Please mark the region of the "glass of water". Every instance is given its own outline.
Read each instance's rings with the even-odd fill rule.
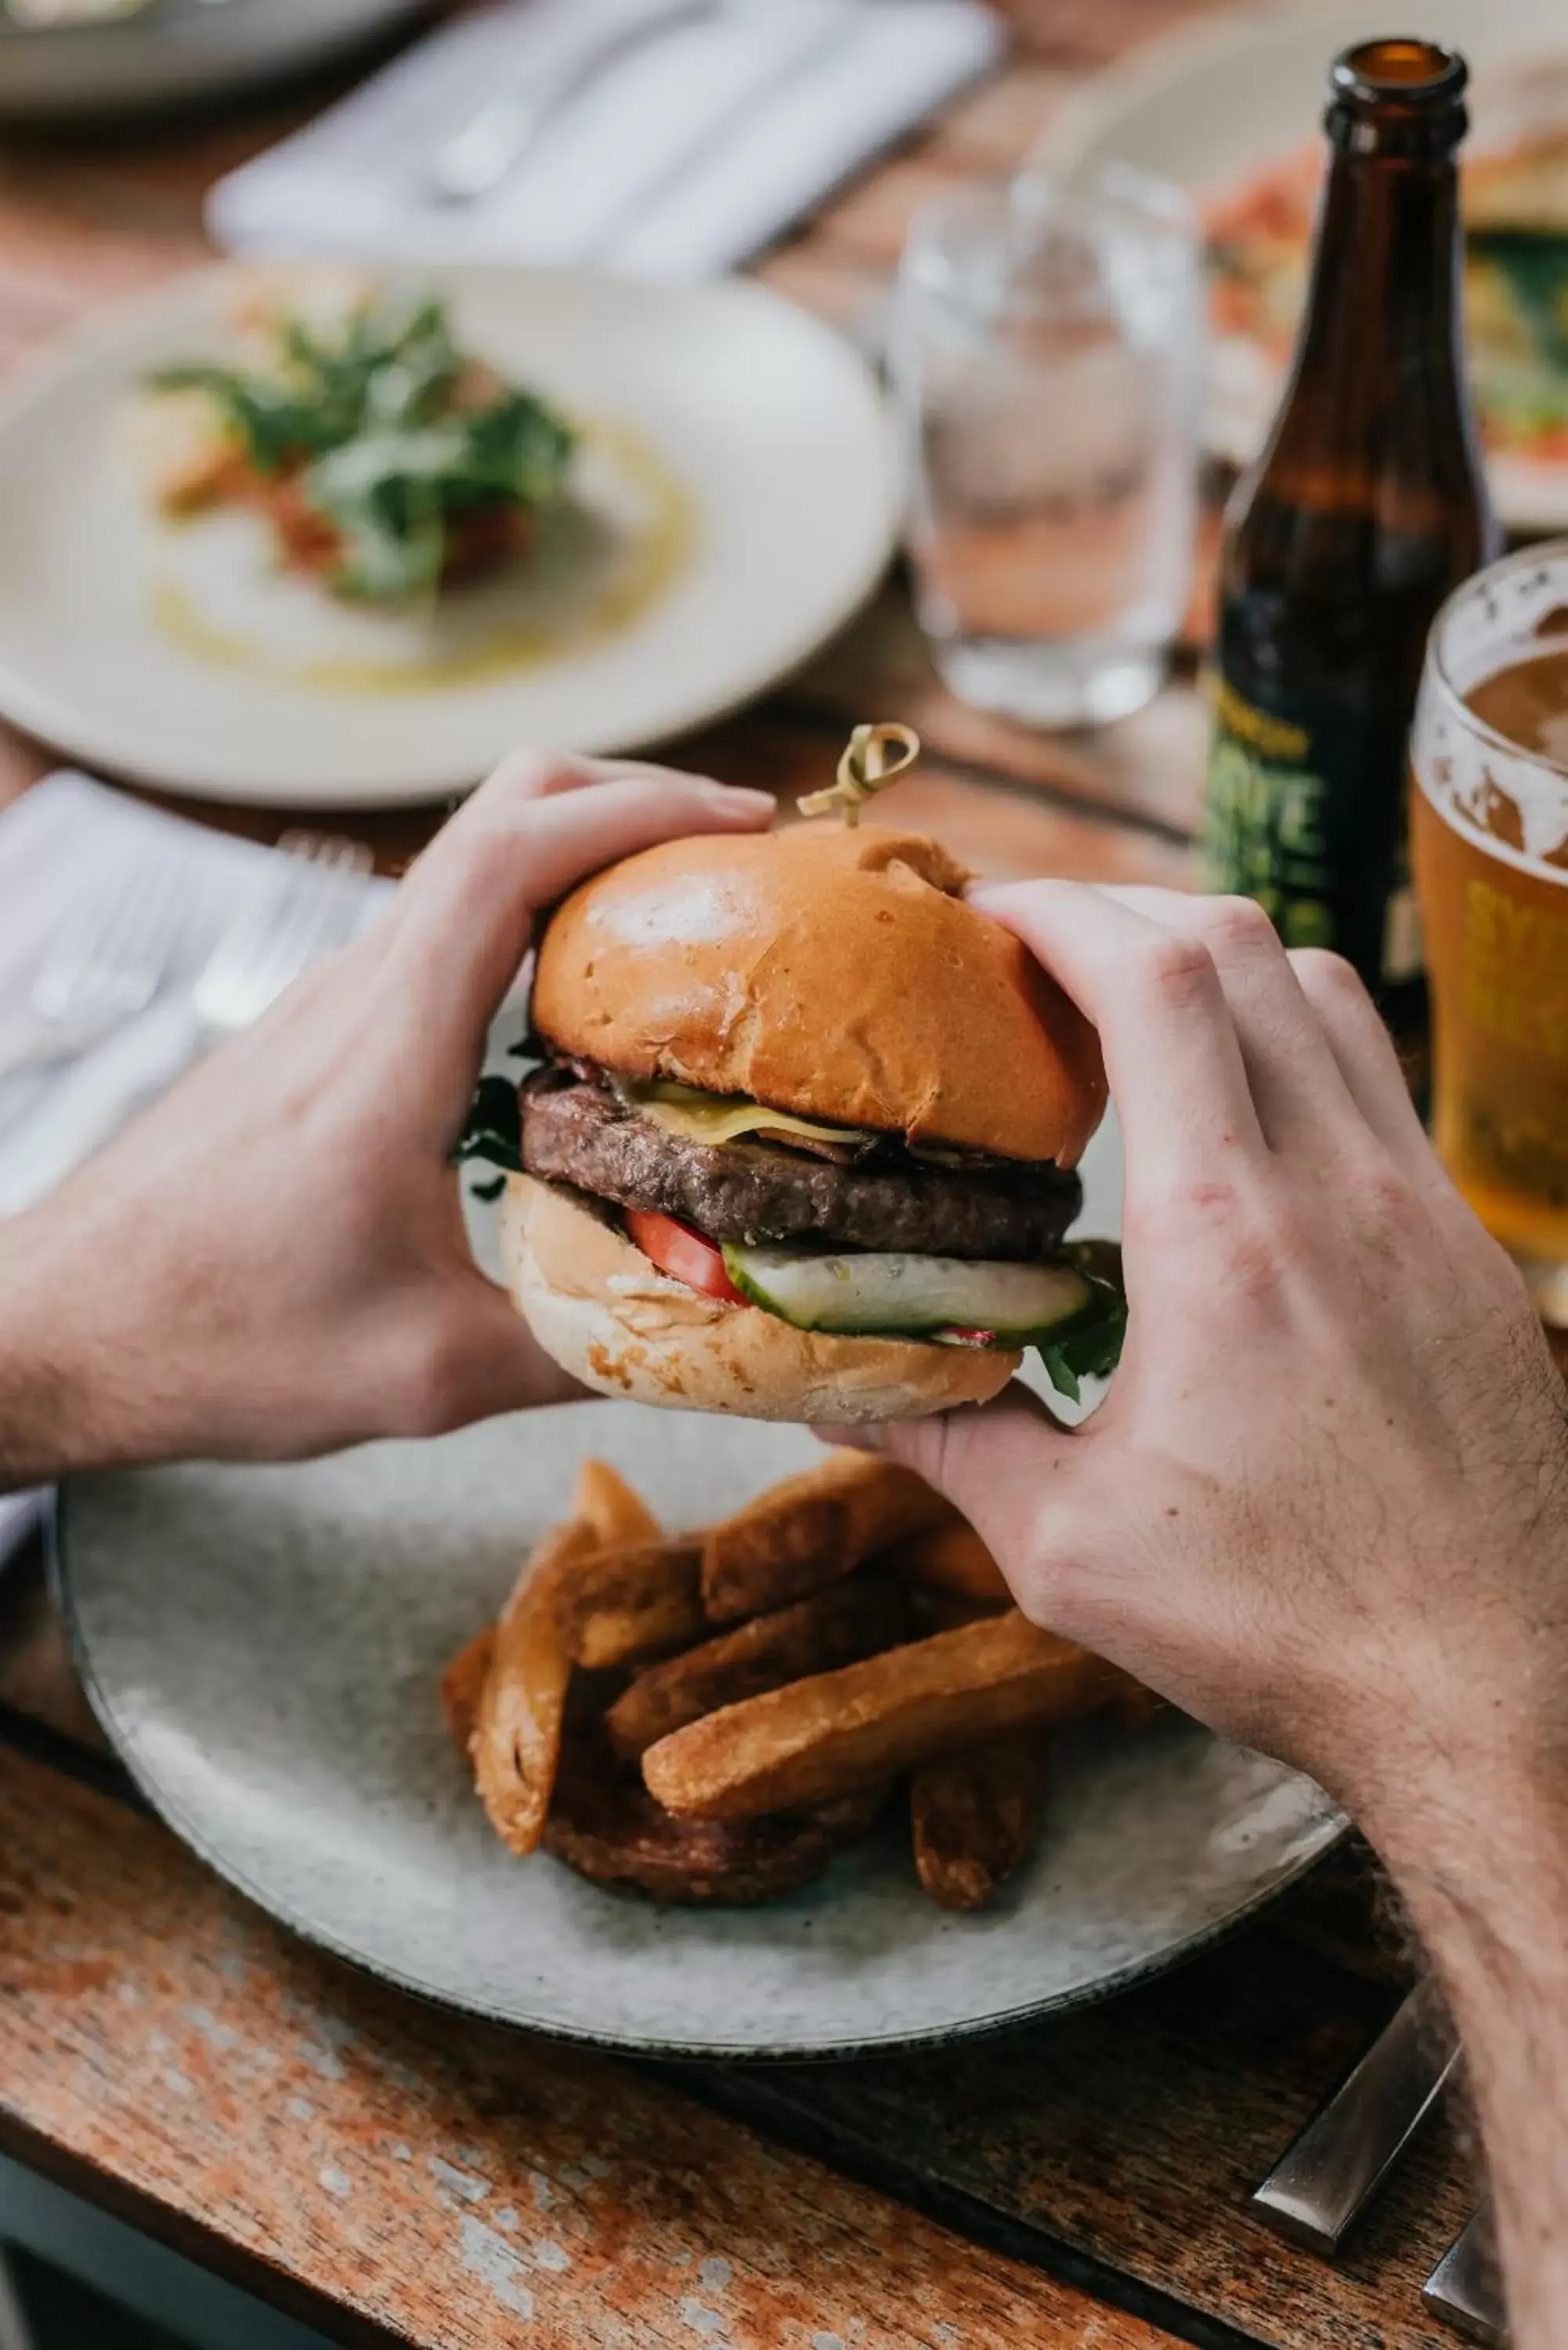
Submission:
[[[1111,168],[1087,187],[1065,189],[1040,178],[967,188],[940,199],[916,221],[903,261],[892,327],[891,359],[910,468],[909,540],[920,619],[947,686],[965,701],[1045,728],[1102,723],[1134,712],[1157,692],[1191,590],[1203,346],[1199,237],[1180,192],[1129,170]]]

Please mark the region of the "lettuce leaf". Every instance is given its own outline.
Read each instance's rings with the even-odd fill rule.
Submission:
[[[465,1122],[450,1156],[453,1164],[479,1160],[510,1172],[523,1172],[520,1101],[516,1083],[504,1077],[492,1076],[481,1080],[471,1103]]]

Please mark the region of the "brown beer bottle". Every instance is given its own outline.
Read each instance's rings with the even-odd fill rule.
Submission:
[[[1494,553],[1495,532],[1480,465],[1461,342],[1461,247],[1455,154],[1467,126],[1464,60],[1433,42],[1389,37],[1357,45],[1333,66],[1325,125],[1331,152],[1306,310],[1282,406],[1263,454],[1236,490],[1228,517],[1214,670],[1214,727],[1208,778],[1204,840],[1208,886],[1251,895],[1265,907],[1289,946],[1330,945],[1354,962],[1397,1031],[1419,1026],[1424,991],[1405,844],[1405,753],[1428,627],[1449,590]]]

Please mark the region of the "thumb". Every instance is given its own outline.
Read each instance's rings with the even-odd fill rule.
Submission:
[[[1041,1524],[1074,1471],[1077,1436],[1057,1420],[1042,1399],[1015,1382],[991,1402],[919,1419],[838,1427],[818,1426],[813,1431],[825,1442],[878,1454],[912,1469],[958,1508],[992,1551],[1016,1595],[1036,1564]]]

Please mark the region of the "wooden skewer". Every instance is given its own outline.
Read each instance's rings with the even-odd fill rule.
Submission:
[[[852,828],[858,825],[861,805],[909,769],[920,755],[920,740],[913,729],[897,721],[856,725],[838,763],[835,785],[797,800],[799,812],[806,817],[841,811],[846,826]]]

